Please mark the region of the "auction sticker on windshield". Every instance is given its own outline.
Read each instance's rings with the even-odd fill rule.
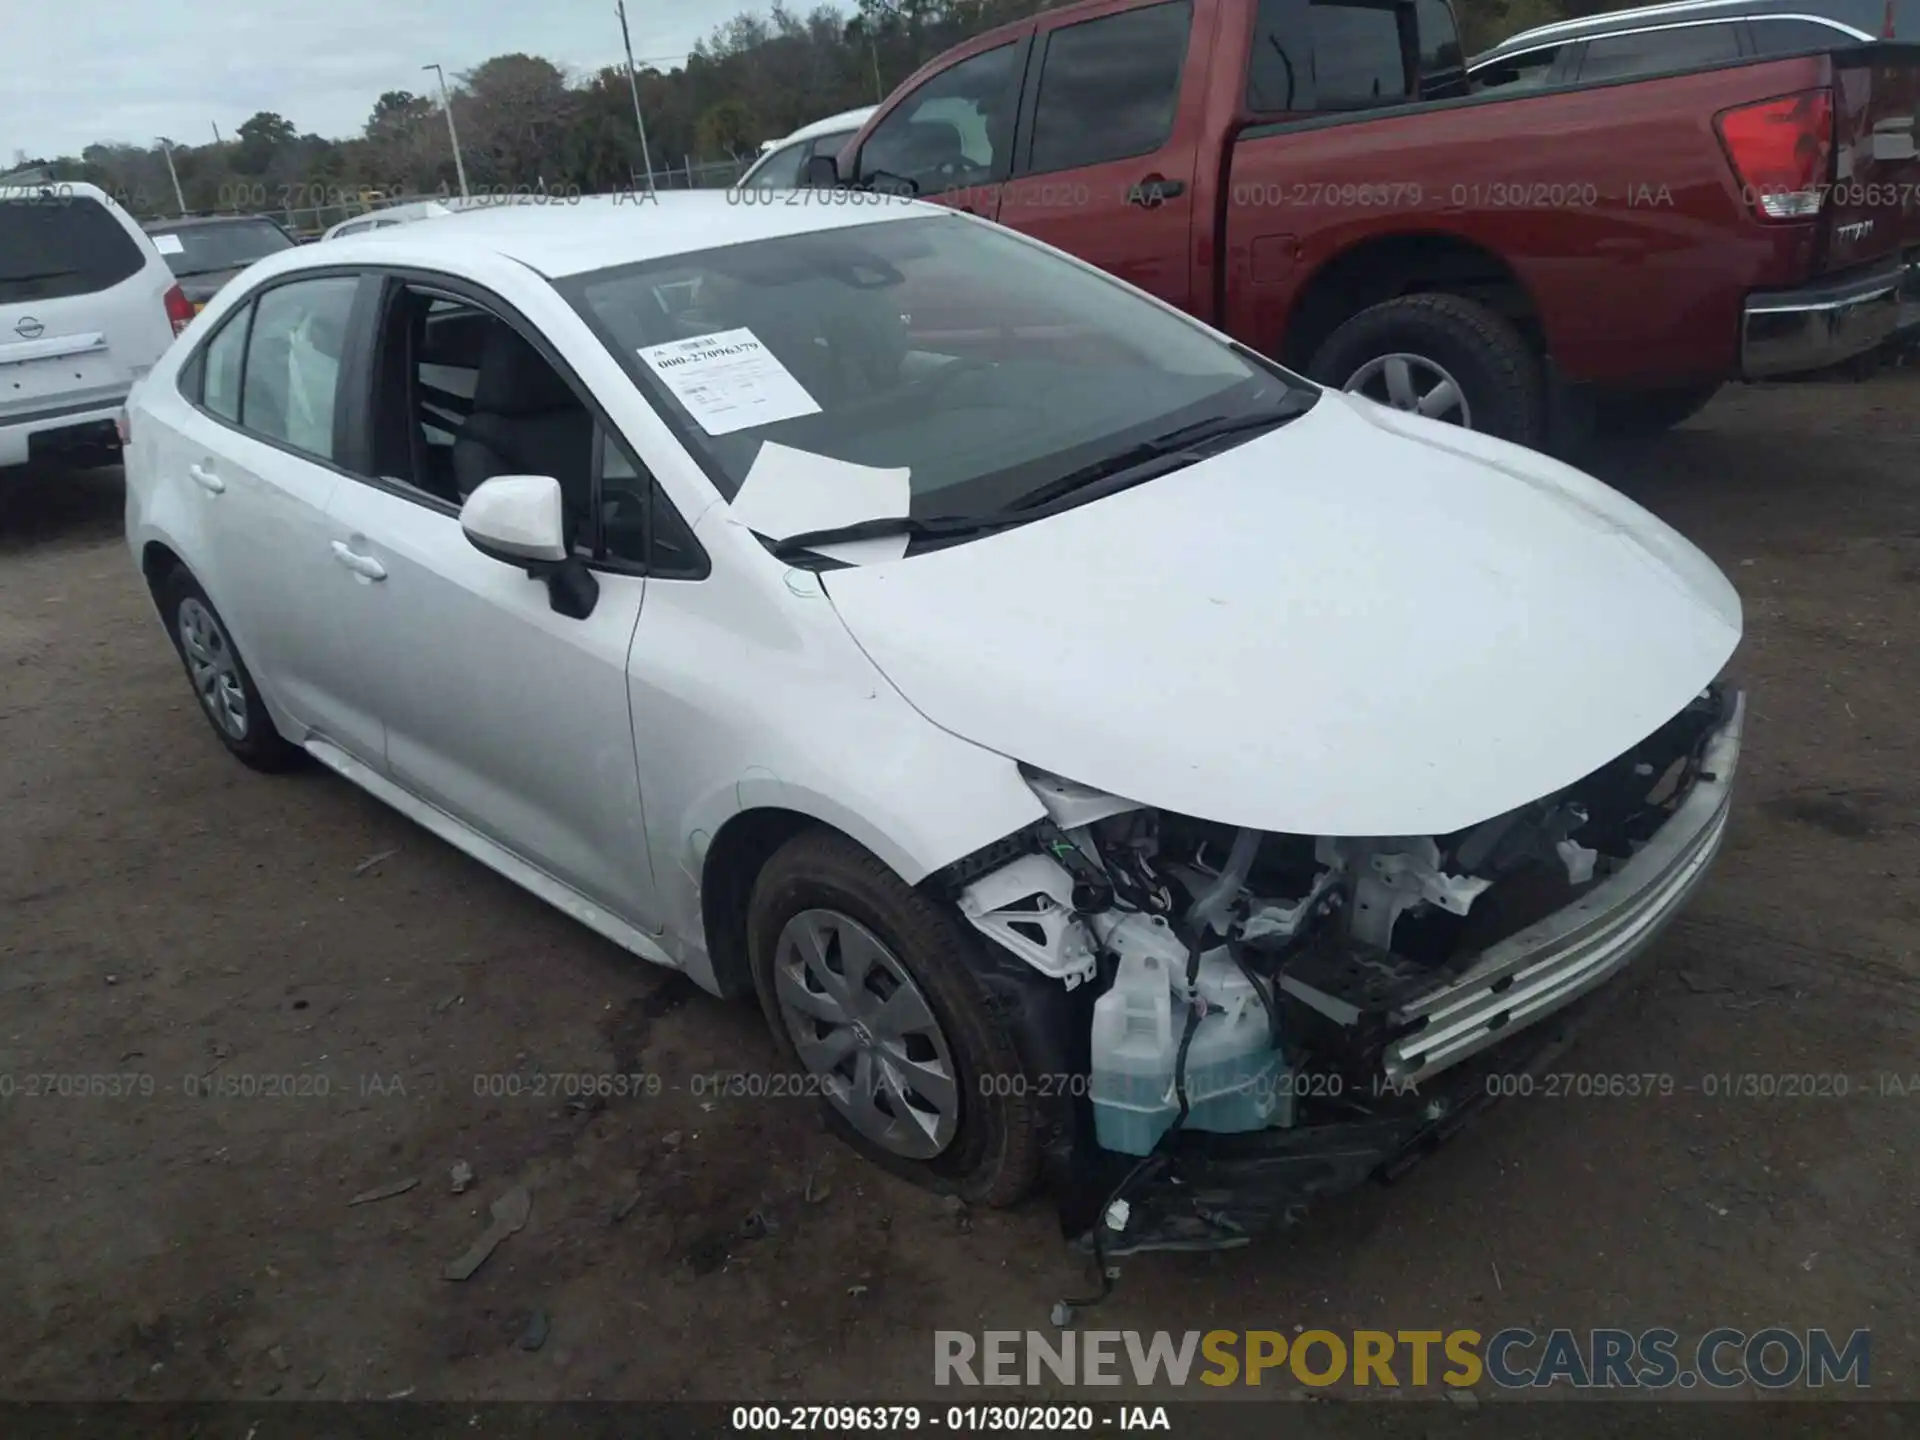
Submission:
[[[156,249],[163,255],[184,254],[184,245],[179,236],[168,233],[162,233],[152,237]]]
[[[717,436],[820,412],[820,406],[793,375],[749,328],[741,328],[643,348],[637,352],[706,433]]]

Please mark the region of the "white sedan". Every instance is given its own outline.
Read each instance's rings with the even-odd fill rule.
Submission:
[[[842,1134],[900,1172],[985,1202],[1011,1202],[1047,1174],[1111,1246],[1226,1243],[1304,1198],[1400,1163],[1562,1035],[1563,1008],[1620,971],[1698,884],[1722,838],[1745,707],[1718,677],[1742,633],[1738,597],[1714,564],[1672,530],[1599,482],[1534,452],[1320,389],[1083,262],[975,218],[909,202],[762,204],[700,193],[654,202],[516,208],[285,252],[219,294],[129,401],[127,540],[216,736],[240,761],[269,771],[310,756],[622,946],[723,996],[756,992],[786,1067],[764,1090],[817,1094]]]

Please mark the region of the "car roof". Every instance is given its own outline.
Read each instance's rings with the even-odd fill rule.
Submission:
[[[361,254],[394,263],[403,252],[412,262],[425,263],[479,253],[503,256],[553,278],[754,241],[886,222],[916,216],[954,216],[949,209],[923,202],[863,194],[861,204],[779,205],[741,204],[736,192],[716,190],[655,195],[624,193],[465,212],[442,223],[403,225],[347,237],[323,249],[310,246],[284,252],[278,271],[347,263]]]
[[[1792,15],[1844,26],[1863,38],[1874,38],[1858,26],[1863,13],[1859,5],[1835,4],[1833,0],[1675,0],[1665,3],[1604,12],[1538,26],[1510,36],[1475,57],[1469,65],[1541,44],[1574,41],[1642,27],[1716,21],[1731,22],[1753,16]]]
[[[878,106],[864,106],[842,112],[810,123],[795,130],[775,143],[775,148],[823,135],[845,130],[858,130],[872,115]]]

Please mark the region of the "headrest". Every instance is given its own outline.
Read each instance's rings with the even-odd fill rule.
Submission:
[[[580,408],[579,400],[551,366],[524,338],[501,323],[489,327],[478,371],[473,406],[474,411],[506,415],[529,415]]]

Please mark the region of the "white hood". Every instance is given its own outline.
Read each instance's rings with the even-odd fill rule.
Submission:
[[[1303,418],[1207,461],[1038,522],[931,553],[824,575],[829,595],[857,641],[917,710],[956,735],[1044,770],[1152,806],[1230,825],[1313,835],[1444,835],[1563,788],[1649,736],[1716,676],[1741,638],[1740,599],[1717,567],[1673,529],[1596,480],[1529,450],[1329,393]]]

